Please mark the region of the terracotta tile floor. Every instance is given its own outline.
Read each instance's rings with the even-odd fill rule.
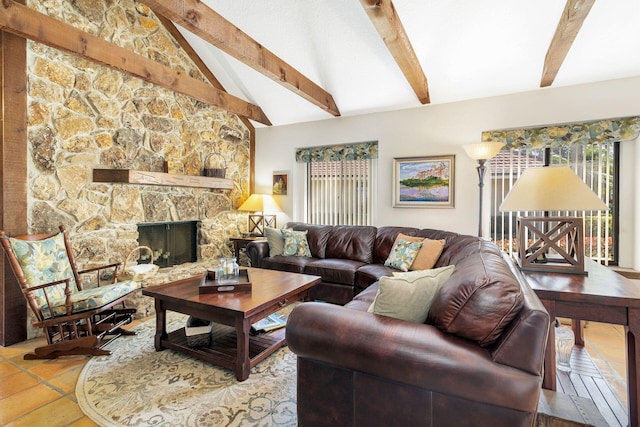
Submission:
[[[88,358],[84,356],[70,356],[54,360],[25,361],[22,356],[36,346],[42,345],[43,339],[35,339],[7,347],[0,347],[0,426],[56,427],[61,426],[93,426],[97,425],[83,415],[77,404],[75,396],[75,385],[81,371]],[[587,350],[622,402],[626,405],[626,372],[623,327],[589,322],[585,329],[585,342]]]
[[[37,427],[41,426],[54,427],[71,426],[75,427],[96,426],[89,418],[85,417],[77,404],[75,393],[76,382],[85,364],[90,359],[86,356],[68,356],[53,360],[24,360],[22,355],[45,343],[45,338],[38,338],[6,347],[0,347],[0,426],[15,427]],[[134,321],[125,328],[135,327],[141,321]]]

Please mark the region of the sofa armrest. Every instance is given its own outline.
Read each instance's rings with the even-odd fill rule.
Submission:
[[[250,266],[260,268],[262,265],[262,260],[267,257],[269,257],[269,246],[267,240],[257,240],[248,243],[245,249],[246,253],[250,260]]]
[[[318,361],[348,370],[356,371],[440,393],[462,397],[473,401],[504,406],[506,395],[510,398],[509,406],[515,409],[527,411],[536,406],[542,378],[517,369],[494,362],[488,351],[475,343],[441,331],[431,325],[409,322],[329,304],[310,302],[297,306],[289,317],[286,329],[286,338],[290,349],[299,357]]]

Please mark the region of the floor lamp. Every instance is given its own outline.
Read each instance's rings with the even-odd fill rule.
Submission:
[[[482,238],[482,224],[483,202],[483,197],[484,177],[486,170],[486,162],[490,159],[497,155],[503,146],[501,142],[488,141],[486,142],[476,143],[464,145],[463,148],[469,157],[477,161],[478,164],[477,169],[479,181],[478,185],[479,189],[479,201],[478,236]]]
[[[500,207],[501,211],[541,211],[546,213],[541,217],[517,217],[517,259],[519,267],[524,270],[571,273],[586,275],[584,249],[584,222],[582,217],[549,215],[549,211],[593,211],[608,210],[608,206],[567,166],[549,166],[525,169],[507,195]]]
[[[253,194],[237,209],[240,211],[258,212],[255,214],[248,214],[248,231],[251,235],[258,236],[264,236],[264,227],[276,227],[276,215],[265,215],[265,212],[281,212],[280,208],[271,195],[259,194]]]

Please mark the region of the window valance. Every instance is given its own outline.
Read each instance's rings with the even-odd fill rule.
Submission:
[[[366,142],[364,143],[359,143],[342,145],[315,147],[298,149],[296,152],[296,161],[301,163],[318,162],[338,161],[364,159],[374,159],[378,158],[378,142]]]
[[[640,133],[640,116],[600,120],[587,122],[566,124],[529,128],[486,131],[482,133],[482,141],[499,141],[505,144],[503,150],[515,149],[540,148],[562,146],[577,144],[595,144],[607,141],[616,142],[637,139]]]

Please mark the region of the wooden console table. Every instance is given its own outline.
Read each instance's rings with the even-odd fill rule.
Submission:
[[[522,271],[522,274],[541,300],[552,319],[559,317],[574,319],[574,330],[576,334],[576,341],[579,345],[582,341],[582,330],[579,326],[581,320],[588,320],[625,326],[627,353],[627,370],[629,427],[640,427],[639,399],[640,383],[640,370],[637,362],[640,355],[640,286],[602,265],[591,260],[586,260],[585,265],[588,276],[562,273]],[[545,355],[543,387],[552,390],[556,390],[555,330],[551,326]]]

